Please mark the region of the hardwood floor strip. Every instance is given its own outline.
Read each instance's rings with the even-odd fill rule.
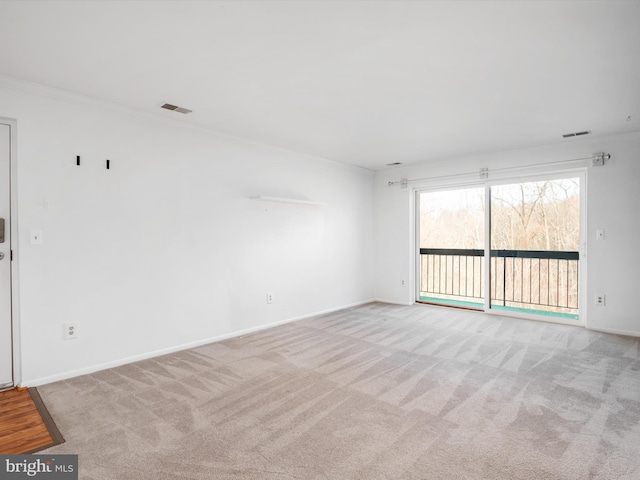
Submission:
[[[29,389],[29,391],[34,403],[38,410],[43,421],[46,426],[51,437],[54,442],[54,445],[60,444],[66,442],[58,429],[43,401],[36,388],[32,388],[34,389]]]
[[[36,389],[32,388],[27,390],[19,391],[17,389],[0,392],[0,454],[29,454],[65,442],[61,435]]]

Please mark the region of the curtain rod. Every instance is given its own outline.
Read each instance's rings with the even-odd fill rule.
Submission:
[[[491,172],[512,171],[536,167],[543,167],[555,165],[563,165],[590,160],[592,161],[592,166],[602,166],[606,160],[610,159],[612,155],[600,152],[587,157],[538,164],[534,164],[511,167],[506,167],[491,169]],[[408,179],[404,178],[397,181],[389,181],[388,186],[400,184],[402,188],[406,188],[409,182],[415,182],[427,180],[466,178],[478,178],[478,173],[480,179],[489,179],[489,168],[481,168],[478,172],[453,174],[437,176],[425,177],[414,179]]]

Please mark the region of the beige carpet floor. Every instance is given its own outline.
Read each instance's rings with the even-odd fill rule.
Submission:
[[[45,452],[79,454],[81,479],[369,479],[635,479],[640,479],[640,356],[639,339],[591,332],[580,328],[490,316],[485,314],[419,305],[405,307],[375,303],[277,327],[265,331],[40,387],[40,393],[67,442]]]

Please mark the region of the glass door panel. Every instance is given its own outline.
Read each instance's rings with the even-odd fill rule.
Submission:
[[[483,309],[485,292],[484,283],[484,258],[485,214],[484,187],[418,193],[419,227],[419,284],[418,301],[470,308]]]
[[[579,280],[578,276],[580,229],[580,177],[555,180],[521,183],[491,187],[491,212],[490,309],[555,316],[578,319],[578,300]]]

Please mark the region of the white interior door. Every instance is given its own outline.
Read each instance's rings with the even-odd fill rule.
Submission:
[[[10,125],[0,124],[0,260],[0,390],[13,386],[12,338],[11,299],[11,265],[10,202]]]

